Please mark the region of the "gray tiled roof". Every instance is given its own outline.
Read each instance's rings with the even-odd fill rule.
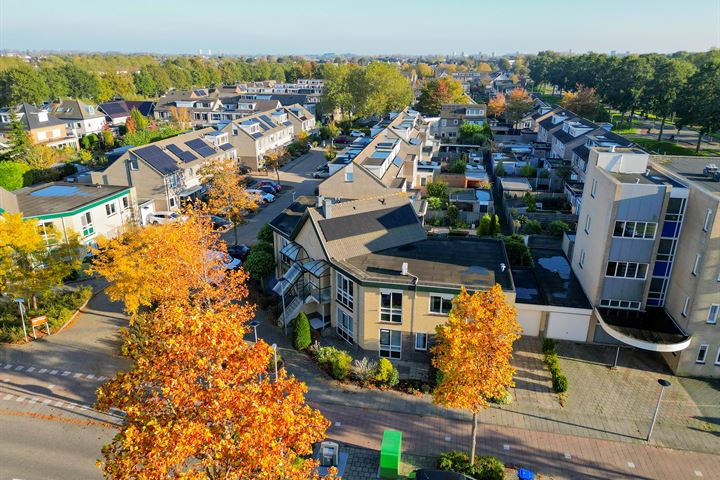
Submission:
[[[94,185],[64,182],[54,182],[22,188],[13,192],[16,196],[19,208],[25,217],[32,217],[70,212],[91,204],[130,188],[126,186]]]

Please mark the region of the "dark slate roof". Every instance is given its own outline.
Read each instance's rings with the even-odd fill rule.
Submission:
[[[418,285],[458,290],[462,285],[471,290],[491,288],[496,282],[500,284],[505,291],[512,291],[514,287],[504,246],[500,240],[485,238],[449,238],[432,237],[427,239],[371,253],[350,258],[339,263],[340,267],[347,267],[349,273],[359,275],[365,281],[411,285],[412,278],[401,274],[402,263],[408,263],[408,271],[419,278]],[[503,270],[501,264],[507,267]]]
[[[48,120],[45,122],[40,122],[38,116],[41,110],[34,106],[26,103],[23,103],[19,109],[24,113],[21,120],[30,130],[44,127],[64,125],[66,123],[48,113]]]
[[[291,238],[308,208],[315,206],[315,197],[311,196],[299,196],[290,206],[284,210],[269,223],[271,227],[287,238]]]
[[[272,94],[269,99],[279,101],[282,106],[287,106],[295,104],[303,104],[307,103],[307,99],[308,95],[304,94]]]
[[[388,230],[417,223],[417,218],[411,204],[399,207],[385,208],[358,214],[320,220],[319,225],[327,242],[349,237],[357,236],[366,233]]]
[[[219,148],[225,151],[230,150],[234,147],[233,146],[231,143],[226,143],[219,145]]]
[[[125,117],[129,116],[129,111],[127,103],[124,101],[114,101],[110,102],[106,102],[98,104],[98,108],[111,118]]]
[[[580,135],[577,137],[575,137],[561,129],[554,133],[553,132],[553,137],[557,139],[559,141],[564,144],[566,144],[574,140],[578,139],[585,135]]]
[[[573,149],[573,153],[574,153],[580,158],[583,160],[587,161],[589,157],[589,148],[584,144],[581,145]]]
[[[127,109],[130,112],[133,108],[138,110],[142,115],[148,117],[152,116],[154,109],[155,103],[151,101],[126,101]]]
[[[40,184],[20,189],[13,192],[17,199],[19,209],[25,217],[34,217],[44,215],[60,214],[74,211],[83,207],[130,188],[126,186],[94,185],[64,182],[51,182],[53,183]]]
[[[156,145],[149,145],[144,147],[133,150],[134,153],[145,161],[157,171],[164,175],[170,174],[176,171],[180,170],[175,160]]]
[[[545,129],[546,130],[548,130],[553,127],[557,125],[552,122],[552,116],[549,117],[544,119],[539,122],[539,125]]]
[[[97,118],[101,118],[105,116],[93,107],[79,100],[66,99],[59,104],[54,104],[52,114],[59,119],[68,120],[77,120]]]

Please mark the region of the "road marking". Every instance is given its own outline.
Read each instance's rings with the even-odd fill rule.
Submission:
[[[94,375],[90,374],[88,374],[86,375],[87,379],[91,380],[95,379]]]
[[[47,398],[45,399],[44,399],[42,403],[45,405],[49,405],[52,401],[52,400]]]
[[[20,396],[18,397],[17,397],[15,401],[18,402],[24,402],[25,398],[24,396]]]
[[[635,464],[632,462],[627,462],[627,464],[629,468],[633,469],[635,468]]]
[[[35,369],[35,367],[28,367],[27,370],[28,373],[33,372]]]
[[[97,378],[98,381],[103,382],[109,378],[105,376],[101,376]]]
[[[63,406],[63,402],[61,401],[56,401],[54,405],[56,406],[54,407],[59,407]]]
[[[71,375],[72,372],[68,371],[64,371],[61,375],[61,376],[66,377],[70,375]]]
[[[4,398],[2,399],[5,400],[9,400],[13,398],[15,396],[11,394],[6,394]]]
[[[67,408],[70,410],[74,409],[76,406],[76,405],[72,403],[68,403]]]
[[[695,470],[694,473],[696,477],[703,477],[703,473],[701,471],[697,470]]]
[[[48,383],[47,388],[51,390],[51,389],[55,387],[55,385],[53,384],[49,384]]]
[[[57,370],[51,370],[50,373],[50,375],[56,375],[60,372]]]
[[[42,373],[40,374],[47,372],[47,369],[43,368],[39,370],[38,373]]]
[[[566,452],[565,451],[564,456],[568,460],[572,458],[571,454]]]
[[[37,401],[38,400],[34,397],[30,398],[30,399],[28,403],[33,404],[35,404]]]
[[[13,370],[18,371],[22,371],[24,368],[24,366],[20,365],[19,365]]]

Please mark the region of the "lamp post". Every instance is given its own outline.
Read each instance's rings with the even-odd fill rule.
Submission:
[[[277,350],[277,344],[273,343],[272,345],[274,360],[274,364],[275,380],[277,383],[278,377],[278,371]]]
[[[670,382],[664,379],[658,379],[658,383],[661,387],[661,388],[654,413],[652,421],[647,436],[646,441],[650,441],[653,430],[657,417],[661,401],[663,394],[665,388],[671,386]]]
[[[254,331],[254,340],[256,344],[258,341],[257,328],[260,324],[260,322],[256,320],[253,320],[248,323],[248,324]]]

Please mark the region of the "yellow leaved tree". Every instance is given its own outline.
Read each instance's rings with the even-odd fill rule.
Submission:
[[[510,364],[513,342],[520,337],[521,329],[516,320],[516,309],[508,304],[500,286],[496,284],[487,292],[468,293],[464,287],[454,301],[447,323],[437,327],[437,342],[431,349],[433,366],[440,372],[438,385],[433,392],[433,401],[442,406],[469,410],[473,417],[471,451],[471,462],[474,462],[476,445],[477,417],[478,413],[489,406],[489,400],[503,397],[513,384],[514,369]]]

